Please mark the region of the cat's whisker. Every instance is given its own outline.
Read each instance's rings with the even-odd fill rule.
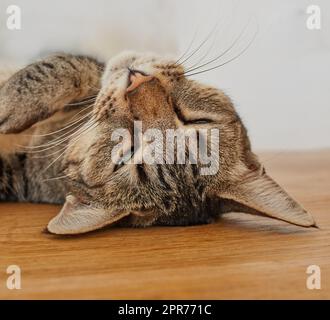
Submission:
[[[38,148],[40,149],[41,150],[29,150],[25,152],[33,154],[34,153],[42,153],[48,150],[55,148],[60,145],[64,142],[67,141],[77,135],[84,130],[87,125],[89,125],[88,122],[81,125],[80,126],[78,130],[75,130],[78,128],[74,128],[75,131],[69,135],[61,139],[55,139],[55,140],[43,145],[37,146],[35,147]],[[42,149],[39,148],[44,148]]]
[[[76,129],[75,125],[79,125],[79,123],[93,116],[94,110],[92,110],[87,113],[81,116],[80,118],[70,122],[64,129],[66,130],[67,129],[71,128],[70,130],[66,132],[65,132],[54,140],[59,139],[64,136],[73,131]],[[89,122],[87,121],[92,120],[90,119],[86,121]],[[84,111],[86,111],[85,109]],[[84,124],[83,122],[82,124]],[[74,127],[72,128],[70,127]],[[63,129],[62,131],[64,131]]]
[[[216,43],[218,38],[220,37],[219,34],[220,30],[218,30],[211,45],[207,51],[202,57],[201,59],[200,59],[195,63],[191,66],[186,69],[187,70],[191,69],[197,66],[204,61],[205,58],[208,57],[209,54],[214,47]],[[220,29],[221,29],[221,35],[223,34],[225,30],[227,30],[229,23],[230,23],[229,19],[229,15],[228,13],[226,17],[223,21],[223,22],[219,28]]]
[[[184,58],[188,53],[192,47],[194,42],[195,42],[197,36],[198,30],[199,29],[196,29],[194,35],[187,48],[181,56],[174,62],[174,65],[181,65],[180,60]]]
[[[36,158],[41,159],[48,158],[52,156],[57,155],[59,153],[61,153],[53,162],[49,167],[47,167],[44,172],[49,169],[50,166],[54,163],[66,152],[67,146],[65,146],[63,147],[55,152],[54,152],[50,154],[45,155],[47,156],[37,157],[33,157]],[[86,129],[86,132],[83,132],[77,137],[72,141],[69,143],[76,143],[82,136],[84,134],[88,131],[92,129],[93,128],[97,127],[98,124],[95,125],[97,126],[90,127]]]
[[[203,41],[202,42],[192,53],[188,55],[188,57],[183,60],[180,64],[183,65],[197,53],[209,40],[217,29],[218,27],[219,21],[207,36],[205,40]]]
[[[93,114],[93,109],[95,105],[95,103],[92,103],[81,110],[77,113],[73,115],[73,116],[70,120],[66,125],[64,128],[64,129],[68,127],[70,125],[77,122],[78,120],[78,122]],[[82,113],[87,112],[84,114]],[[78,118],[80,119],[77,119]]]
[[[62,139],[57,141],[52,141],[49,145],[45,145],[41,150],[39,145],[39,149],[34,149],[26,150],[23,152],[30,154],[34,154],[43,153],[48,150],[50,150],[56,148],[65,142],[66,142],[72,138],[80,132],[77,131]],[[83,128],[81,127],[80,127],[79,130]]]
[[[217,61],[220,59],[233,49],[242,37],[246,31],[248,26],[249,25],[251,20],[249,20],[249,21],[229,47],[217,56],[209,61],[203,64],[196,67],[192,67],[186,70],[185,73],[188,73],[199,69],[211,64],[212,63]]]
[[[216,37],[215,37],[212,43],[212,44],[204,55],[195,63],[191,66],[186,68],[185,73],[188,70],[197,66],[204,61],[205,58],[208,57],[209,54],[214,47],[214,46],[216,42]]]
[[[68,125],[74,122],[79,116],[80,115],[85,112],[93,108],[95,104],[96,103],[93,103],[89,105],[84,108],[74,115],[70,120],[67,125]]]
[[[40,173],[40,177],[53,165],[65,154],[66,150],[66,148],[64,148],[65,150],[53,161]]]
[[[250,48],[257,36],[259,31],[259,27],[256,32],[254,34],[252,39],[243,50],[232,58],[222,63],[210,68],[203,70],[195,72],[194,73],[192,69],[188,72],[184,73],[184,76],[192,76],[200,74],[214,70],[223,66],[239,58],[240,57]],[[199,67],[198,69],[200,69]]]
[[[84,132],[88,127],[94,123],[88,124],[88,126],[87,128],[86,124],[82,125],[79,129],[70,135],[64,138],[60,141],[57,141],[56,143],[41,150],[35,150],[28,152],[31,153],[44,153],[45,151],[53,149],[59,146],[65,142],[74,138]]]
[[[70,173],[72,174],[66,174],[61,176],[50,178],[48,178],[41,181],[44,182],[53,181],[66,179],[76,174],[74,173]]]
[[[91,96],[90,98],[79,101],[77,102],[69,103],[65,106],[79,106],[87,104],[90,104],[91,102],[95,102],[97,96],[95,95],[96,96]]]
[[[78,119],[77,118],[83,113],[94,107],[96,99],[97,96],[92,96],[94,97],[88,100],[87,99],[76,103],[67,104],[67,106],[77,106],[87,104],[86,107],[81,110],[77,113],[73,115],[73,116],[70,120],[66,125],[66,126],[58,130],[45,134],[37,134],[29,135],[27,136],[34,137],[45,137],[54,135],[58,133],[60,133],[68,129],[83,120],[90,116],[93,112],[93,110],[91,110],[87,113],[83,115]],[[70,132],[73,130],[69,131]]]
[[[79,114],[75,114],[70,122],[64,127],[58,130],[45,134],[37,134],[27,135],[23,135],[21,136],[34,137],[44,137],[51,136],[64,131],[71,127],[77,123],[91,115],[93,112],[93,110],[88,113],[89,114],[84,115],[80,118],[78,120],[74,121],[72,120]],[[81,113],[82,111],[86,111],[87,108],[89,108],[93,107],[95,105],[91,105],[87,107],[83,110],[78,113]],[[23,145],[22,147],[24,147]]]
[[[89,117],[93,114],[93,111],[90,111],[88,114],[84,115],[77,120],[75,121],[71,124],[65,127],[60,130],[55,131],[47,134],[41,135],[31,135],[32,138],[41,137],[52,136],[56,134],[60,133],[70,128],[71,128],[69,131],[65,132],[58,137],[57,137],[53,140],[44,144],[39,145],[35,146],[18,146],[21,147],[24,149],[36,149],[44,147],[54,143],[55,142],[63,137],[76,130],[78,128],[74,127],[74,125],[78,125],[78,123]]]
[[[63,149],[65,150],[54,160],[41,172],[40,176],[42,176],[42,174],[43,174],[53,165],[64,155],[67,150],[67,146],[66,145]],[[94,123],[94,126],[88,128],[84,133],[85,134],[89,131],[95,128],[100,124],[98,123]],[[79,135],[79,137],[74,141],[72,142],[76,143],[82,136],[83,135]]]
[[[65,138],[64,137],[62,141],[57,141],[56,144],[54,144],[39,150],[34,150],[28,151],[25,153],[34,154],[38,154],[46,152],[46,151],[54,149],[60,146],[64,143],[68,141],[74,137],[76,135],[80,133],[76,132]],[[53,152],[52,154],[48,154],[47,157],[53,155]],[[44,158],[42,157],[34,157],[37,158]],[[82,129],[81,127],[79,130]],[[56,155],[56,152],[55,153]]]
[[[97,87],[95,86],[89,85],[91,84],[87,84],[85,85],[87,89],[88,88],[92,90],[95,90],[95,94],[97,97],[99,90],[100,92],[101,86],[101,85]]]

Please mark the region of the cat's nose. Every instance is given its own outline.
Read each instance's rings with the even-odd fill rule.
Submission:
[[[153,79],[153,76],[149,76],[139,71],[129,69],[129,84],[127,90],[127,92],[129,92],[133,91],[138,88],[141,84],[149,81]]]

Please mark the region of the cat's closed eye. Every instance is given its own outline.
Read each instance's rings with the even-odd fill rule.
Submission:
[[[215,122],[211,119],[207,118],[200,118],[196,117],[196,119],[188,119],[184,116],[182,112],[178,106],[174,106],[174,110],[179,120],[185,125],[192,125],[205,124],[209,124]]]
[[[205,124],[209,124],[213,122],[213,120],[205,118],[199,118],[201,119],[185,120],[184,124],[187,125]]]

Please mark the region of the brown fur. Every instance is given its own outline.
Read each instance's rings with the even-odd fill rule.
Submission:
[[[187,225],[211,222],[221,213],[238,206],[248,212],[258,212],[302,226],[313,226],[315,222],[311,216],[268,176],[252,151],[246,130],[228,97],[220,90],[206,86],[186,78],[183,67],[169,60],[149,55],[123,54],[109,62],[105,71],[102,64],[90,58],[67,55],[56,55],[31,65],[15,74],[0,87],[0,132],[4,134],[17,133],[28,128],[35,135],[27,141],[31,150],[40,151],[38,159],[28,152],[5,147],[1,162],[6,170],[0,171],[0,200],[11,200],[58,203],[65,202],[65,196],[70,193],[60,214],[51,221],[48,228],[52,233],[70,234],[90,231],[118,221],[123,225],[137,226],[162,225]],[[110,138],[115,128],[125,128],[132,131],[134,119],[142,121],[144,131],[150,128],[157,128],[163,131],[180,126],[196,128],[217,128],[220,132],[219,172],[215,175],[202,176],[199,165],[164,164],[160,165],[128,164],[118,168],[112,163],[110,156],[115,144]],[[63,133],[72,116],[79,113],[87,116],[72,127],[78,133],[82,125],[86,127],[82,135],[58,140],[58,144],[49,144],[44,149],[38,146],[47,144],[59,135],[56,129]],[[138,70],[153,77],[150,81],[143,83],[133,92],[126,92],[129,68]],[[78,109],[73,109],[74,102],[86,101]],[[88,98],[95,95],[97,99],[88,105]],[[13,192],[7,191],[14,186],[13,179],[16,187]],[[15,168],[15,173],[9,168],[11,163]],[[51,179],[64,175],[64,179]],[[4,141],[4,136],[0,137],[0,143]]]

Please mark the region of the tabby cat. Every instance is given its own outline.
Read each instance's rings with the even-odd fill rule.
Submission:
[[[306,227],[315,226],[313,218],[276,183],[269,177],[251,149],[246,130],[235,110],[231,101],[222,91],[191,80],[189,74],[179,62],[153,55],[125,52],[112,59],[105,65],[89,57],[64,54],[53,55],[26,67],[0,83],[0,201],[10,201],[64,204],[60,213],[50,221],[47,227],[48,231],[55,234],[76,234],[91,231],[114,223],[127,226],[144,227],[154,225],[188,225],[210,223],[221,213],[236,210],[243,212],[262,214],[297,225]],[[143,121],[143,130],[155,127],[165,130],[179,127],[220,129],[219,170],[215,175],[200,175],[198,164],[114,164],[109,157],[115,144],[109,137],[115,129],[124,128],[131,130],[135,120]]]

